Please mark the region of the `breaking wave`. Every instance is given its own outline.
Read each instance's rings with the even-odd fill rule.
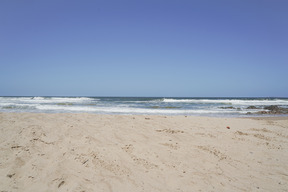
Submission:
[[[242,98],[244,99],[238,98],[149,98],[145,97],[141,98],[133,97],[59,97],[0,97],[0,112],[33,112],[56,113],[61,113],[70,112],[74,113],[83,112],[103,114],[149,114],[158,115],[197,115],[228,116],[232,115],[237,116],[248,113],[253,114],[257,114],[257,112],[265,111],[265,106],[272,105],[278,105],[288,109],[288,98]]]
[[[265,99],[253,99],[249,100],[243,99],[165,99],[167,98],[163,99],[163,102],[172,103],[185,103],[204,104],[221,104],[240,105],[288,105],[288,100],[286,99],[277,99],[273,100]]]

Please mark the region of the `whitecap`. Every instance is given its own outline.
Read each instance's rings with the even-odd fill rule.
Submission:
[[[267,99],[254,99],[249,100],[241,99],[166,99],[166,97],[163,101],[163,102],[174,103],[186,103],[205,104],[222,104],[241,105],[288,105],[288,100],[282,99],[277,99],[273,100]]]

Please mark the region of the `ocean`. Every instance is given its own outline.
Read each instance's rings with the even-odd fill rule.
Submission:
[[[229,116],[236,117],[259,116],[259,111],[269,111],[264,107],[272,105],[276,105],[284,108],[288,108],[288,98],[202,98],[156,97],[0,97],[0,112],[21,112],[44,113],[84,113],[107,114],[123,114],[127,115],[132,114],[159,115],[182,115],[213,116]],[[271,114],[267,116],[272,116]]]

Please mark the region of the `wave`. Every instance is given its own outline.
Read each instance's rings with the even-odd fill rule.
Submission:
[[[2,103],[0,106],[1,109],[8,110],[25,110],[32,109],[30,110],[36,109],[36,105],[26,104],[20,104],[6,103]]]
[[[0,97],[0,111],[19,112],[33,112],[56,113],[73,113],[82,112],[104,114],[144,114],[167,115],[198,115],[205,114],[214,116],[223,115],[245,114],[249,112],[253,114],[259,111],[265,111],[264,107],[270,105],[276,105],[288,108],[288,99],[282,98],[276,98],[272,99],[264,98],[218,98],[144,98],[112,98],[108,97],[104,98],[84,97]],[[253,108],[247,106],[257,106]]]
[[[79,113],[77,112],[104,114],[135,114],[168,115],[210,115],[214,116],[229,115],[233,114],[236,115],[246,114],[247,112],[254,113],[259,110],[250,110],[244,109],[240,110],[234,109],[219,109],[215,108],[199,109],[182,109],[150,108],[136,108],[125,106],[127,107],[121,106],[99,107],[84,105],[79,106],[77,105],[44,105],[38,104],[34,105],[24,104],[19,105],[1,105],[0,109],[4,111],[17,112],[33,112],[56,113]]]
[[[125,101],[127,103],[156,103],[163,102],[164,99],[154,99],[150,100],[143,100],[129,101]],[[119,102],[123,102],[124,101],[119,101]]]
[[[283,99],[279,99],[271,100],[267,99],[263,100],[259,99],[252,100],[254,99],[249,100],[241,99],[165,99],[167,98],[163,99],[163,102],[172,103],[185,103],[204,104],[221,104],[240,105],[288,105],[288,100]]]
[[[91,101],[95,101],[100,99],[91,98],[87,97],[49,97],[45,98],[39,97],[41,98],[35,97],[33,98],[32,99],[32,100],[36,101],[55,102],[78,102]]]
[[[159,108],[155,109],[147,108],[142,108],[120,107],[103,107],[81,106],[71,106],[67,105],[61,106],[63,105],[57,106],[59,105],[40,105],[36,107],[38,108],[37,109],[45,111],[62,112],[82,112],[105,113],[109,114],[113,113],[122,114],[165,114],[178,115],[183,114],[187,115],[192,114],[228,114],[232,112],[234,113],[241,114],[247,113],[248,111],[235,110],[233,111],[229,110],[217,109],[188,109],[163,109]]]
[[[92,101],[95,102],[99,100],[100,99],[85,97],[5,97],[7,98],[2,97],[1,96],[0,101],[4,102],[23,103],[75,103],[92,102]]]
[[[168,99],[164,98],[163,101],[163,102],[172,103],[200,103],[198,104],[205,103],[229,103],[229,101],[227,100],[214,100],[210,99],[212,100],[208,99]]]

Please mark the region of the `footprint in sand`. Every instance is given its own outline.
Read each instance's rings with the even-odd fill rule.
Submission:
[[[180,130],[164,129],[160,130],[156,130],[156,132],[164,132],[172,134],[180,133],[184,133],[184,131]]]

